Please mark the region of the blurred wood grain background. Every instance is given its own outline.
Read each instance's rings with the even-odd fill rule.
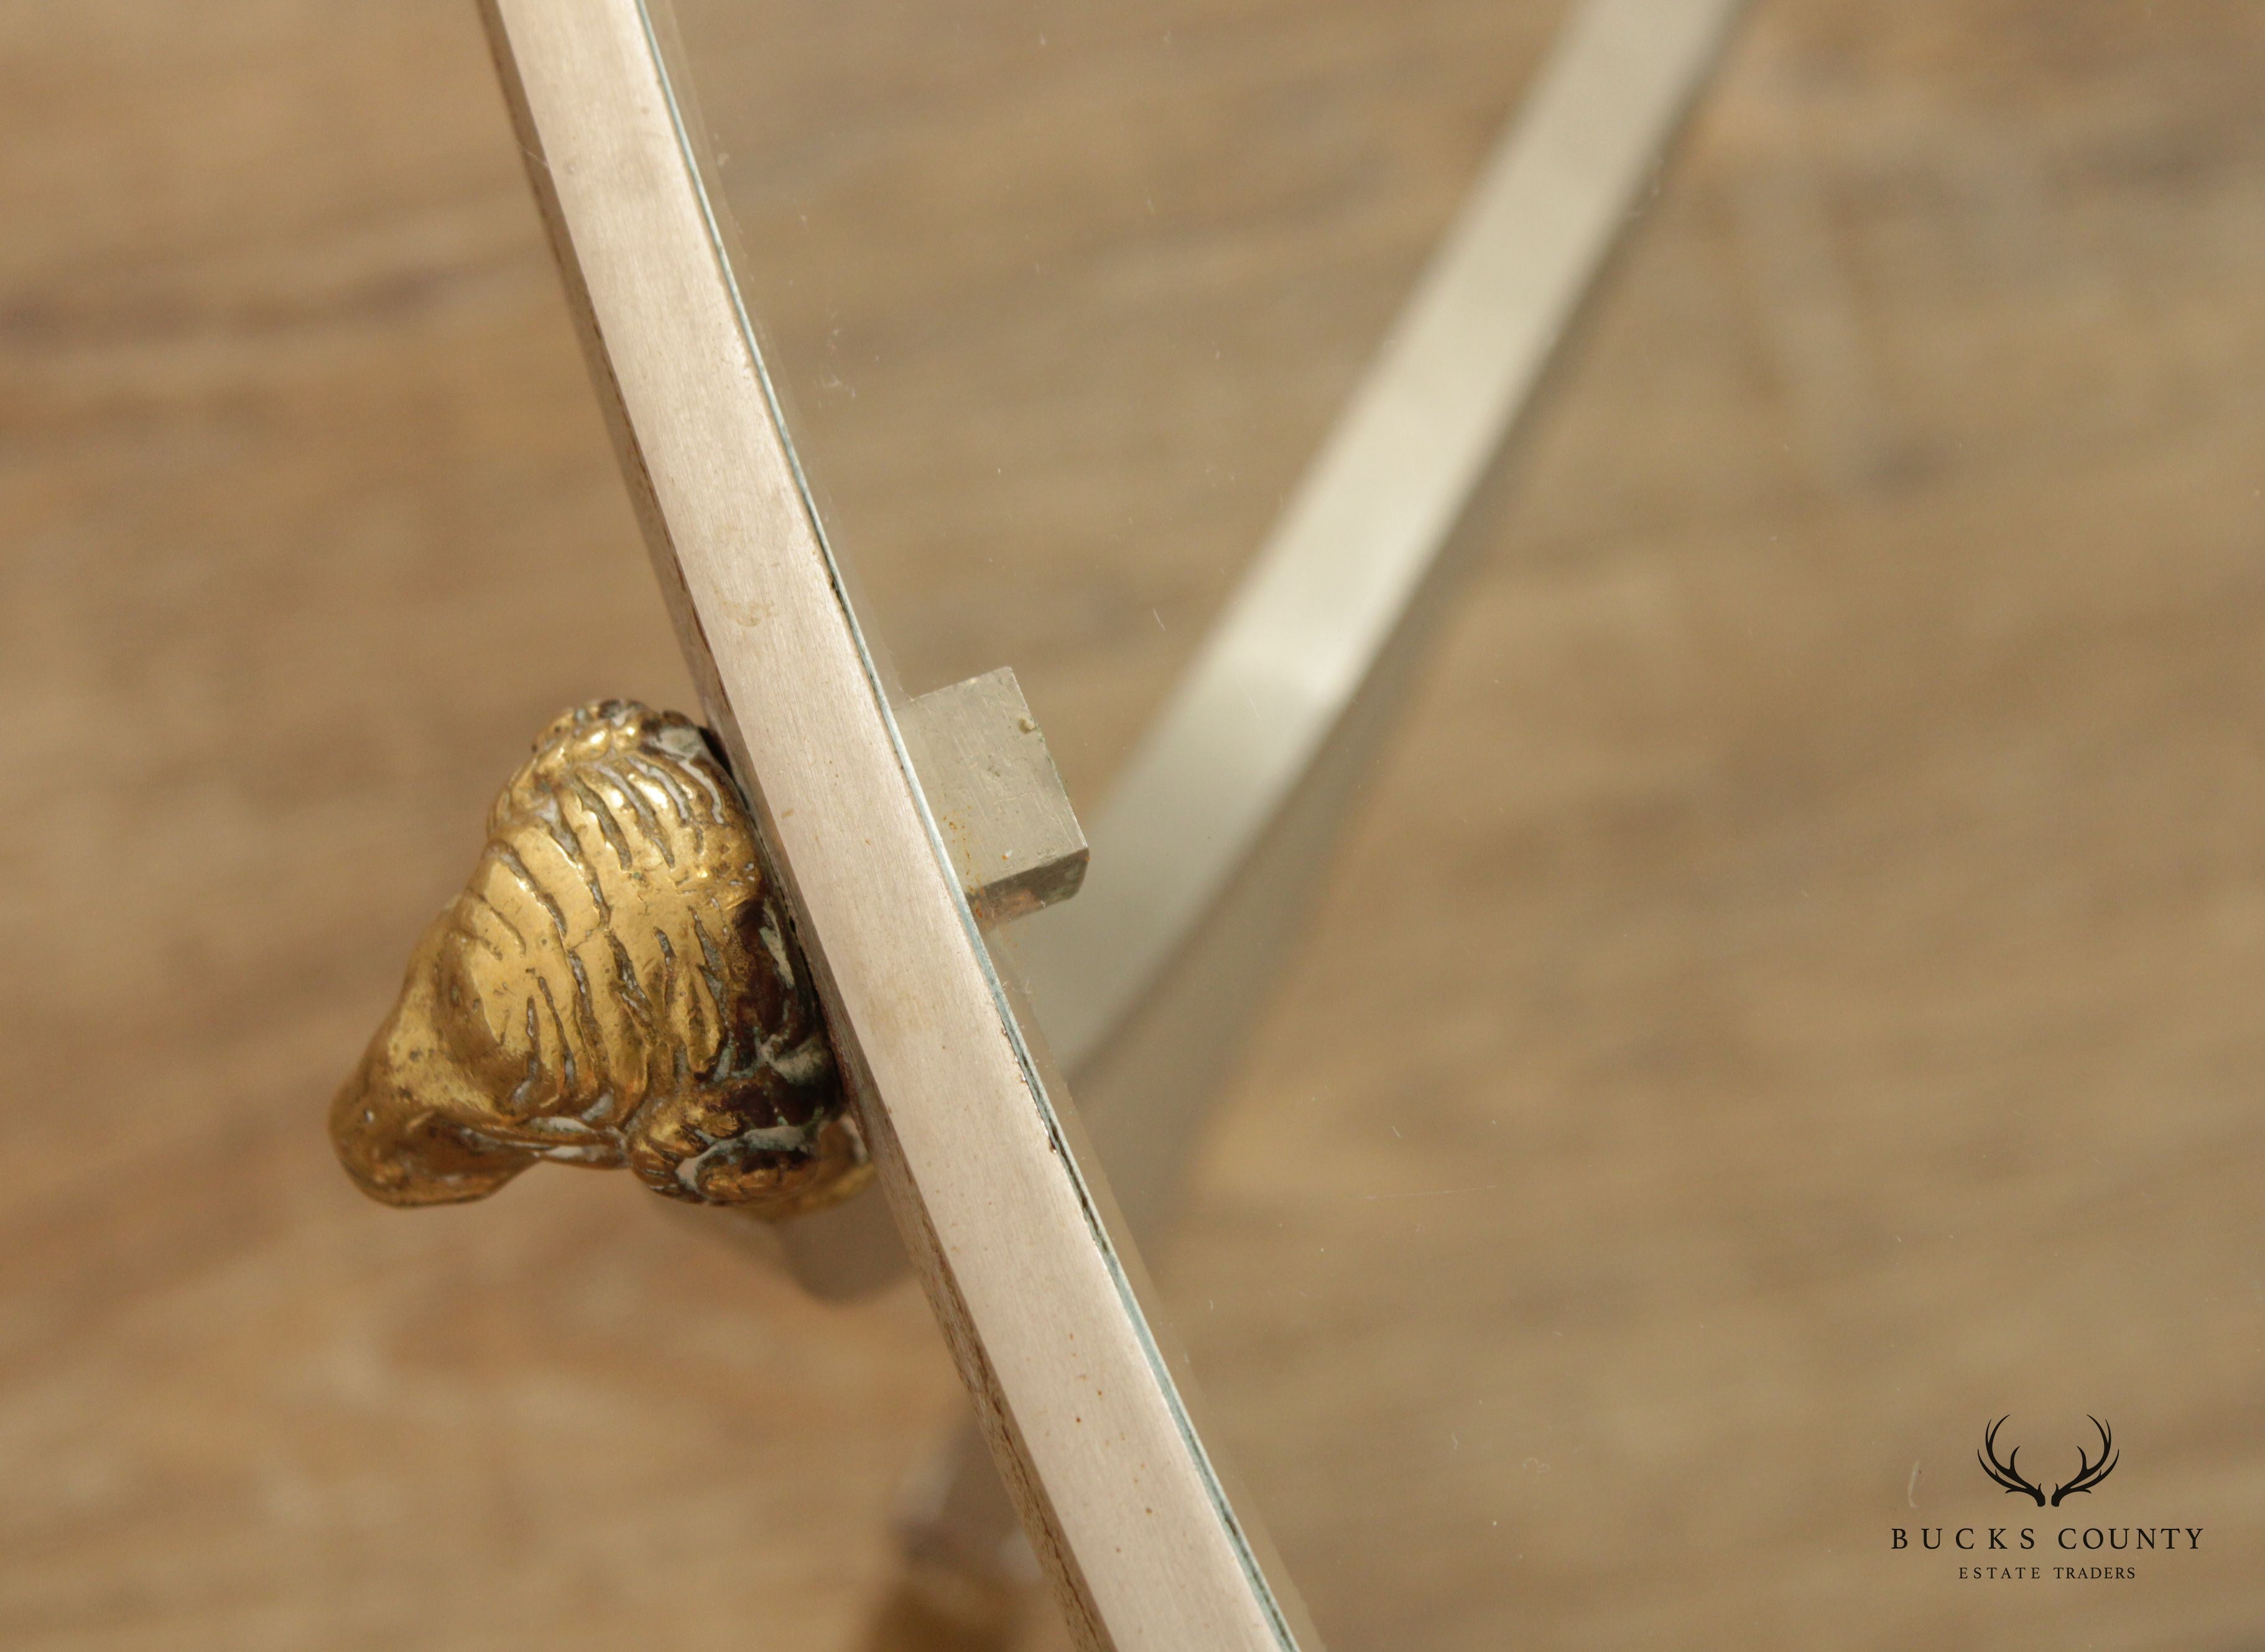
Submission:
[[[1467,525],[1471,579],[1210,1142],[1183,1230],[1152,1257],[1216,1427],[1333,1648],[2248,1644],[2260,1624],[2265,1329],[2265,13],[2240,4],[1763,0],[1513,460]],[[604,1178],[538,1173],[488,1205],[403,1216],[361,1203],[330,1163],[321,1110],[388,1001],[412,935],[462,873],[491,789],[557,708],[608,693],[689,702],[555,287],[469,5],[394,3],[171,10],[98,3],[0,18],[0,1641],[33,1648],[854,1647],[887,1588],[892,1488],[958,1406],[950,1365],[913,1294],[826,1308]],[[1556,7],[1269,0],[1127,15],[703,1],[685,15],[762,314],[827,508],[909,690],[1010,662],[1088,809],[1330,417],[1544,45]],[[2127,1457],[2076,1523],[2203,1525],[2210,1541],[2124,1583],[1961,1584],[1952,1558],[1889,1551],[1889,1527],[2020,1522],[1971,1465],[1983,1420],[2014,1411],[2029,1467],[2072,1466],[2087,1411],[2114,1422]]]

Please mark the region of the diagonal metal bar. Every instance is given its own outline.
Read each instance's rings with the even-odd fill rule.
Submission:
[[[1159,979],[1287,804],[1406,619],[1455,523],[1531,393],[1736,17],[1742,0],[1591,0],[1571,17],[1534,89],[1502,138],[1462,213],[1194,663],[1125,770],[1091,833],[1091,865],[1079,899],[1031,919],[1015,934],[1031,999],[1056,1055],[1073,1075]]]
[[[1073,1075],[1080,1107],[1132,1233],[1149,1240],[1169,1223],[1188,1153],[1254,1010],[1280,968],[1304,899],[1324,869],[1357,775],[1389,731],[1444,582],[1435,577],[1456,523],[1511,430],[1742,8],[1742,0],[1589,0],[1574,15],[1454,226],[1247,577],[1123,776],[1092,833],[1092,858],[1081,897],[1021,922],[1006,934],[1050,1044]],[[900,1531],[911,1562],[950,1570],[996,1597],[1028,1571],[1008,1505],[971,1430],[964,1425],[914,1490]],[[854,1207],[810,1223],[797,1245],[845,1239]]]

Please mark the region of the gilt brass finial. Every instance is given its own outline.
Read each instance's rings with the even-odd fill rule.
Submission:
[[[600,1168],[626,1164],[656,1193],[778,1219],[831,1204],[862,1187],[871,1170],[843,1094],[806,968],[764,871],[754,824],[736,786],[702,731],[683,717],[611,700],[571,711],[550,724],[491,810],[486,845],[467,884],[419,938],[399,1000],[331,1108],[332,1139],[345,1168],[371,1197],[400,1205],[483,1197],[539,1159]]]

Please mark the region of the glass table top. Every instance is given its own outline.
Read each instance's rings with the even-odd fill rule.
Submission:
[[[2265,959],[2262,438],[2265,143],[2252,116],[2265,26],[2239,9],[1761,3],[1747,18],[1540,397],[1455,535],[1455,576],[1388,734],[1353,768],[1325,877],[1270,907],[1281,977],[1237,1029],[1230,1080],[1196,1132],[1175,1220],[1140,1235],[1208,1423],[1329,1647],[1985,1645],[2041,1622],[2103,1645],[2187,1644],[2254,1627],[2242,1551],[2265,1481],[2256,1449]],[[1370,361],[1566,18],[1561,4],[1176,4],[1130,14],[1033,4],[679,4],[683,56],[739,237],[738,276],[866,630],[907,695],[1011,664],[1083,816],[1092,819]],[[2114,1437],[2111,1477],[2043,1506],[1976,1460],[1991,1445],[2049,1496]]]

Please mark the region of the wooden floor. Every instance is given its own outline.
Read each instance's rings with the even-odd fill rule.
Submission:
[[[1332,1648],[2251,1644],[2265,1522],[2265,12],[2234,2],[1763,0],[1512,464],[1468,526],[1470,582],[1211,1141],[1183,1229],[1152,1257],[1214,1425]],[[99,1],[0,21],[0,1644],[114,1648],[858,1648],[889,1585],[893,1488],[958,1405],[950,1366],[914,1294],[821,1307],[612,1178],[539,1172],[485,1206],[402,1214],[363,1203],[330,1162],[322,1109],[390,997],[412,935],[462,873],[491,790],[557,709],[608,693],[688,704],[467,4],[145,8]],[[1271,0],[1125,17],[788,0],[757,12],[703,0],[685,15],[763,319],[828,513],[908,690],[1012,663],[1088,810],[1336,405],[1545,41],[1555,6]],[[2025,1524],[2203,1527],[2201,1552],[2147,1557],[2128,1581],[1961,1583],[1954,1555],[1891,1551],[1890,1528]],[[2027,1469],[2065,1475],[2098,1413],[2125,1453],[2096,1495],[2030,1512],[1974,1467],[1982,1423],[2011,1411]]]

